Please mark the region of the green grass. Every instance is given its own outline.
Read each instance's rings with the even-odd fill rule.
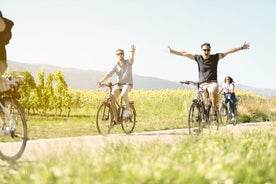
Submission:
[[[276,151],[276,126],[272,126],[267,128],[261,128],[236,134],[231,131],[227,132],[221,132],[214,134],[202,134],[198,136],[179,136],[172,142],[161,141],[162,139],[147,143],[125,143],[121,142],[113,143],[108,143],[104,149],[86,151],[88,150],[69,151],[62,157],[52,157],[45,160],[31,163],[19,163],[18,169],[6,168],[0,175],[0,179],[1,183],[12,183],[16,184],[28,183],[45,184],[51,183],[55,184],[78,183],[143,183],[159,184],[166,183],[241,183],[245,184],[276,183],[276,159],[275,155]]]
[[[134,100],[137,113],[137,123],[134,131],[136,132],[185,128],[187,127],[188,111],[195,94],[195,90],[171,90],[145,91],[141,90],[137,91],[133,90],[130,94],[130,99]],[[98,92],[94,94],[90,92],[85,91],[83,96],[90,100],[81,100],[86,102],[82,108],[72,108],[71,115],[70,117],[66,117],[66,110],[62,116],[55,116],[53,111],[48,116],[32,115],[28,117],[29,138],[32,139],[51,138],[55,137],[80,136],[93,135],[98,134],[96,128],[95,122],[97,109],[100,104],[106,97],[107,93],[103,92]],[[276,121],[276,98],[266,98],[262,96],[255,95],[249,92],[237,92],[239,99],[238,105],[239,123],[266,121]],[[116,128],[112,129],[111,133],[122,133],[120,126],[116,126]]]

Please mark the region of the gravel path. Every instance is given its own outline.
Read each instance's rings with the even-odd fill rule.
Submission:
[[[176,129],[174,130],[169,130],[149,132],[135,133],[130,135],[120,134],[112,134],[104,137],[100,135],[93,136],[71,137],[62,138],[48,139],[32,140],[27,142],[27,146],[24,153],[18,162],[32,162],[42,160],[53,157],[61,156],[66,153],[74,151],[77,153],[81,151],[98,151],[107,146],[113,143],[120,142],[130,144],[134,144],[158,141],[162,140],[163,142],[168,143],[172,143],[176,140],[181,138],[185,138],[188,134],[188,129]],[[235,126],[229,125],[223,127],[218,131],[232,131],[235,133],[239,133],[245,130],[249,130],[257,128],[264,127],[269,128],[269,126],[276,126],[276,122],[265,122],[261,123],[247,123],[239,124]]]

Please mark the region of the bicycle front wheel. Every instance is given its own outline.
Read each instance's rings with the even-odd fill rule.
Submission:
[[[0,149],[1,153],[0,156],[5,160],[11,160],[15,161],[21,157],[25,149],[27,141],[27,125],[23,108],[20,105],[16,100],[9,98],[2,98],[0,104],[1,102],[0,113]]]
[[[202,123],[202,119],[203,117],[200,111],[200,108],[198,108],[196,102],[193,102],[190,107],[189,111],[188,120],[188,128],[189,134],[193,134],[194,133],[198,134],[200,133],[202,129],[201,125]]]
[[[98,109],[96,117],[96,125],[98,133],[104,135],[108,134],[113,126],[114,125],[113,120],[113,116],[112,111],[109,104],[107,103],[102,103]]]
[[[211,132],[218,131],[219,129],[220,124],[219,117],[220,111],[215,113],[216,114],[212,114],[210,113],[214,112],[212,105],[207,111],[208,113],[207,118],[208,116],[208,122],[209,132]]]
[[[123,130],[126,134],[128,134],[132,133],[135,127],[136,123],[136,111],[133,104],[130,104],[129,110],[130,112],[129,117],[126,118],[122,120],[121,126]]]
[[[224,126],[228,124],[229,118],[229,112],[225,104],[223,104],[220,109],[219,114],[219,116],[221,124],[222,125]]]

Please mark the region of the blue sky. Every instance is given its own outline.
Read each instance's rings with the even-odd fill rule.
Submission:
[[[137,49],[133,71],[138,75],[156,77],[172,81],[187,80],[198,80],[197,64],[193,61],[186,58],[168,54],[166,49],[168,45],[177,50],[184,50],[194,54],[201,54],[200,45],[204,42],[210,42],[212,47],[212,53],[223,52],[229,48],[242,45],[245,41],[251,44],[250,50],[242,51],[227,56],[219,63],[218,74],[218,81],[222,81],[226,75],[231,75],[237,83],[255,87],[276,89],[275,78],[276,60],[274,56],[276,39],[276,0],[261,1],[257,0],[230,1],[226,0],[137,0],[52,0],[43,1],[35,0],[0,0],[0,9],[3,15],[13,20],[15,24],[13,31],[13,38],[7,48],[9,60],[25,63],[37,63],[48,64],[66,67],[75,67],[83,69],[91,69],[105,71],[109,71],[116,61],[115,50],[121,48],[128,52],[131,44],[135,44]]]

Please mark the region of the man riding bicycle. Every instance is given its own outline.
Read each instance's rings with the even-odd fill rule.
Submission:
[[[112,94],[116,100],[119,96],[121,94],[125,104],[124,118],[129,116],[129,101],[128,94],[131,90],[133,86],[133,82],[132,67],[134,61],[134,57],[136,49],[135,45],[131,45],[131,54],[129,59],[125,59],[124,56],[124,50],[120,49],[117,50],[116,53],[118,60],[111,71],[105,75],[103,79],[102,80],[97,82],[97,85],[100,85],[105,81],[111,77],[116,73],[117,77],[117,81],[118,85],[112,89]]]
[[[198,55],[198,54],[193,55],[185,51],[177,51],[173,50],[169,45],[168,47],[168,51],[169,53],[177,55],[186,57],[197,62],[198,66],[199,74],[199,82],[205,82],[201,84],[201,86],[204,90],[207,90],[210,96],[212,103],[212,107],[214,111],[214,115],[217,116],[217,109],[218,93],[217,72],[218,61],[223,58],[227,55],[241,50],[247,49],[251,48],[250,47],[249,43],[244,43],[241,47],[237,47],[231,48],[227,50],[223,53],[210,54],[211,50],[211,45],[208,43],[204,43],[201,45],[202,55]]]

